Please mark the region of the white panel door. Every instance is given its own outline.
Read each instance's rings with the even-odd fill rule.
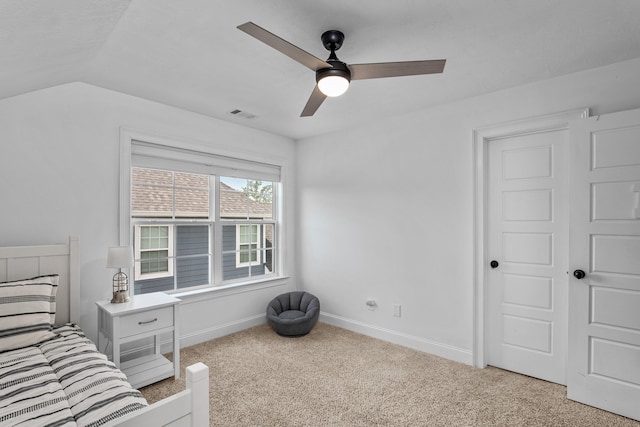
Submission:
[[[567,379],[568,398],[640,420],[640,109],[591,118],[571,124],[570,198],[570,264],[577,277],[571,277],[569,287],[569,351]]]
[[[566,151],[568,144],[568,132],[565,128],[492,140],[488,149],[488,256],[499,265],[488,270],[486,291],[487,301],[486,355],[488,364],[561,384],[566,384],[567,308],[567,277],[568,255]]]

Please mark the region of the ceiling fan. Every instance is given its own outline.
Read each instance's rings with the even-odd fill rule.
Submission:
[[[248,22],[236,27],[242,31],[270,46],[310,69],[316,72],[316,80],[317,84],[301,114],[301,117],[312,116],[326,98],[342,95],[348,88],[351,80],[359,80],[390,77],[442,73],[446,62],[445,59],[379,63],[353,64],[346,64],[338,59],[335,52],[340,49],[344,40],[344,34],[337,30],[330,30],[323,33],[321,39],[325,48],[330,51],[330,57],[325,61],[320,59],[266,30],[252,22]]]

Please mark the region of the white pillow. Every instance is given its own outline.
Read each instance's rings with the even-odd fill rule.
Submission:
[[[59,279],[59,275],[49,275],[16,281],[0,283],[0,351],[4,351],[29,346],[51,338],[56,335],[52,332],[52,327],[55,321],[55,299]]]

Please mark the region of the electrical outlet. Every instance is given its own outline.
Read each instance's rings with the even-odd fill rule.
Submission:
[[[372,299],[369,299],[365,301],[365,303],[370,311],[374,311],[377,306],[377,305],[376,301]]]
[[[393,316],[397,317],[401,317],[401,305],[399,304],[394,304],[393,307]]]

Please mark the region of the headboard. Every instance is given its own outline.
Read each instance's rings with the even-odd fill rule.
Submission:
[[[0,247],[0,282],[24,279],[42,275],[59,274],[60,278],[56,298],[56,325],[68,322],[78,323],[80,319],[80,295],[79,272],[79,237],[69,237],[68,243],[62,244],[28,246]]]

